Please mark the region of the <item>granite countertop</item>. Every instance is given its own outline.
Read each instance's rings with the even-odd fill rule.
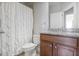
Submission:
[[[76,32],[72,33],[74,32],[64,32],[56,31],[58,32],[54,31],[45,31],[40,33],[44,34],[48,34],[55,35],[59,35],[71,37],[79,37],[79,33],[74,33]]]

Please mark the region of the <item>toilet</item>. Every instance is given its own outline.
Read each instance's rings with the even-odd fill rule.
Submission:
[[[25,56],[35,56],[36,54],[36,49],[35,49],[37,45],[33,43],[27,43],[27,44],[22,47],[24,48],[22,48],[25,53]]]
[[[26,43],[22,48],[22,49],[25,53],[25,56],[36,56],[37,54],[36,53],[36,49],[39,44],[39,36],[38,35],[34,35],[33,38],[33,43]]]

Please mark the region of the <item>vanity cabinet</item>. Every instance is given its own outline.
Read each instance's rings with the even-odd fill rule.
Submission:
[[[45,56],[43,55],[50,56],[51,56],[53,51],[52,48],[52,44],[48,42],[41,41],[41,46],[39,47],[43,49],[41,51],[41,55]]]
[[[75,56],[76,54],[76,49],[63,45],[59,44],[57,44],[54,46],[54,50],[52,51],[54,51],[53,55],[56,56]]]
[[[79,47],[78,44],[79,46],[78,41],[79,43],[78,37],[73,37],[60,35],[47,34],[41,33],[40,36],[40,55],[43,56],[75,56],[79,55],[78,51],[79,53]]]

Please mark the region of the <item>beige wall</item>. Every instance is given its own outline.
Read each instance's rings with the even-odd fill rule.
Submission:
[[[37,2],[39,3],[34,3],[34,8],[33,6],[34,10],[34,34],[39,34],[44,31],[48,30],[49,26],[49,6],[47,2]]]

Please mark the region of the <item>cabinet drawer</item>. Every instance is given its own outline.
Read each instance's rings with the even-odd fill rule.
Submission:
[[[54,42],[54,40],[52,36],[46,35],[41,34],[40,36],[40,40],[49,41],[50,42]]]
[[[54,42],[59,43],[73,47],[77,47],[77,39],[75,38],[68,37],[55,35],[42,34],[41,33],[41,38],[40,36],[41,40],[44,40],[49,41],[53,43]]]
[[[66,45],[73,46],[71,47],[76,47],[77,45],[77,39],[75,38],[66,37],[60,36],[52,36],[52,37],[54,41],[55,42],[60,43]]]

